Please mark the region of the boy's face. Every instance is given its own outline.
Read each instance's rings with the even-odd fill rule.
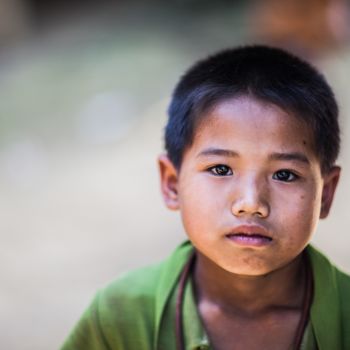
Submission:
[[[266,274],[286,265],[299,255],[309,241],[316,227],[319,217],[327,216],[339,176],[340,168],[334,167],[327,175],[322,175],[319,160],[314,150],[313,139],[309,129],[299,120],[283,111],[275,105],[263,103],[248,97],[243,97],[222,102],[202,119],[203,121],[197,128],[193,143],[185,152],[179,173],[166,156],[159,157],[163,195],[169,208],[180,209],[184,226],[188,236],[197,250],[213,262],[229,272],[244,275],[261,275]]]

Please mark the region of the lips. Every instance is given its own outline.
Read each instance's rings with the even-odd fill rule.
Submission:
[[[229,240],[237,244],[247,246],[265,246],[270,244],[273,240],[271,235],[264,227],[257,225],[243,225],[233,228],[226,236]]]

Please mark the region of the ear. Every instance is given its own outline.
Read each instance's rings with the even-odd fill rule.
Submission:
[[[167,155],[159,155],[158,161],[160,176],[161,190],[164,201],[167,207],[172,210],[179,210],[178,191],[178,173],[175,167],[168,157]]]
[[[325,218],[328,216],[333,200],[336,188],[339,180],[341,169],[339,166],[333,166],[331,170],[326,174],[323,177],[324,181],[322,195],[320,218]]]

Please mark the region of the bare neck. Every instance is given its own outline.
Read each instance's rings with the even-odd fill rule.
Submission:
[[[255,315],[279,308],[301,308],[303,300],[303,292],[305,284],[305,275],[302,262],[303,260],[301,255],[285,266],[266,275],[260,276],[245,276],[234,274],[224,270],[198,252],[194,272],[194,281],[197,301],[198,303],[205,302],[226,310],[230,312],[239,313],[243,315]]]

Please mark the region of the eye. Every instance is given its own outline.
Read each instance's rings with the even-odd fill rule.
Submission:
[[[220,164],[209,168],[208,171],[210,171],[213,175],[218,176],[228,176],[233,174],[233,173],[230,167],[227,166],[222,164]]]
[[[290,182],[295,181],[298,177],[296,174],[289,170],[287,170],[283,169],[278,171],[273,174],[272,178],[276,180],[286,182]]]

